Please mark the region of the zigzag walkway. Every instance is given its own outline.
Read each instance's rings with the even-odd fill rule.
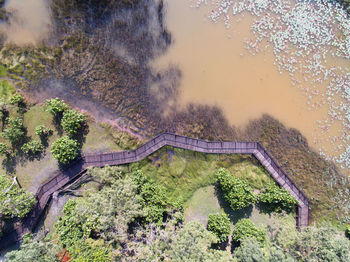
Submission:
[[[127,164],[139,161],[155,152],[165,146],[170,146],[200,152],[214,154],[253,154],[257,159],[266,169],[279,185],[283,187],[293,195],[298,202],[297,217],[297,227],[303,227],[308,225],[309,207],[309,203],[307,198],[304,193],[300,190],[288,176],[276,163],[273,159],[258,142],[211,142],[177,135],[169,133],[164,133],[155,137],[137,149],[132,151],[127,151],[83,156],[78,160],[63,171],[57,171],[55,176],[40,186],[36,194],[36,197],[38,201],[34,208],[24,220],[23,225],[18,227],[13,231],[5,235],[1,240],[0,245],[0,250],[19,241],[25,233],[31,232],[37,224],[42,216],[47,205],[53,193],[59,190],[83,173],[89,167],[102,167],[107,165],[112,166]]]

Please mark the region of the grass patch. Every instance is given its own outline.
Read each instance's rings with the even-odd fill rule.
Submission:
[[[0,102],[7,103],[8,103],[11,97],[15,92],[16,91],[14,86],[7,80],[0,80]],[[0,75],[1,73],[1,67],[0,69]]]

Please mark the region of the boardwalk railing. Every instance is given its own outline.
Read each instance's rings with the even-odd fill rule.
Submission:
[[[0,241],[0,249],[12,244],[20,240],[24,234],[32,231],[39,221],[53,193],[59,190],[83,173],[89,167],[102,167],[107,165],[113,166],[131,163],[139,161],[155,152],[165,146],[170,146],[200,152],[214,154],[253,154],[257,159],[266,169],[279,185],[285,188],[298,202],[297,227],[303,227],[308,225],[309,207],[309,203],[307,198],[303,192],[297,187],[291,179],[277,164],[269,153],[257,142],[213,142],[181,136],[169,133],[162,133],[135,150],[101,154],[87,155],[81,157],[64,170],[57,171],[53,177],[41,185],[36,193],[36,197],[38,201],[34,208],[24,220],[23,224],[4,236]]]

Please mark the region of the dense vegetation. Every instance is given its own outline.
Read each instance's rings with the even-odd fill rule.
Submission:
[[[209,214],[208,219],[207,225],[207,229],[212,232],[213,232],[220,242],[226,241],[231,232],[230,221],[227,214],[223,213],[221,214]]]
[[[72,139],[67,136],[63,136],[55,141],[52,145],[51,149],[51,153],[55,159],[57,159],[60,163],[64,164],[68,164],[74,160],[75,159],[76,159],[79,154],[79,147],[78,142]]]

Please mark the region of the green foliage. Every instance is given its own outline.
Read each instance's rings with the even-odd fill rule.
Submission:
[[[243,208],[255,203],[256,199],[255,195],[253,193],[252,189],[247,182],[241,179],[236,178],[229,173],[229,171],[223,168],[219,168],[216,173],[216,179],[220,184],[225,200],[229,203],[231,208],[234,210]]]
[[[51,128],[47,127],[44,126],[44,125],[40,125],[36,127],[35,130],[36,135],[40,136],[38,137],[44,138],[52,134],[53,132]]]
[[[241,242],[240,246],[235,250],[234,255],[238,262],[267,262],[267,260],[264,255],[264,253],[261,247],[259,242],[254,238],[246,238],[241,241]],[[279,261],[282,262],[283,260]]]
[[[18,104],[16,105],[20,106],[23,106],[24,102],[24,97],[21,93],[17,93],[13,95],[10,99],[9,103],[12,105]]]
[[[105,245],[104,241],[100,240],[96,241],[92,239],[87,239],[85,242],[81,241],[78,242],[71,248],[69,253],[72,260],[72,261],[79,262],[107,262],[112,261],[111,248]]]
[[[266,238],[266,233],[262,230],[258,228],[248,219],[240,219],[234,226],[234,228],[232,238],[234,242],[240,243],[243,239],[250,238],[255,238],[259,243],[263,244]]]
[[[227,240],[231,230],[230,223],[230,221],[227,214],[225,213],[221,213],[223,214],[209,214],[208,219],[207,227],[209,231],[210,231],[217,237],[220,242],[226,241]]]
[[[86,122],[86,117],[85,115],[74,110],[68,110],[63,113],[63,115],[62,122],[61,122],[63,130],[70,136],[73,136],[78,133],[78,132]]]
[[[8,155],[9,154],[8,147],[6,144],[2,143],[0,143],[0,154],[3,155]]]
[[[204,226],[198,221],[193,221],[186,224],[174,238],[168,250],[166,251],[168,255],[169,261],[179,262],[186,261],[204,261],[208,262],[215,261],[229,261],[231,259],[228,252],[214,250],[210,248],[212,243],[215,243],[217,239],[213,234],[206,230]]]
[[[11,143],[16,144],[18,144],[23,141],[25,134],[25,128],[22,119],[18,118],[9,118],[7,121],[7,127],[3,132],[3,136],[8,139]]]
[[[133,178],[138,187],[138,194],[142,197],[144,209],[146,213],[145,220],[149,223],[151,222],[160,225],[163,223],[163,219],[167,214],[169,210],[170,206],[175,206],[181,208],[178,203],[171,203],[166,191],[165,187],[151,180],[140,171],[138,170],[133,174]]]
[[[55,159],[57,159],[60,163],[64,164],[68,164],[79,156],[79,147],[78,142],[72,139],[67,136],[63,136],[63,137],[57,139],[52,145],[51,149],[51,153]]]
[[[298,203],[290,194],[286,189],[278,187],[277,185],[271,183],[267,185],[267,186],[258,196],[258,200],[263,203],[270,205],[274,212],[279,212],[283,210],[289,212],[293,211],[295,207]]]
[[[346,234],[349,239],[350,239],[350,225],[347,225],[347,227],[345,231]]]
[[[54,98],[56,99],[52,99],[46,100],[45,107],[46,105],[46,111],[50,112],[54,117],[61,117],[64,111],[65,111],[68,109],[68,105],[62,100],[58,99],[60,98]]]
[[[32,208],[36,202],[36,200],[32,194],[27,192],[23,189],[18,187],[18,185],[5,176],[0,174],[0,213],[6,217],[24,217]]]
[[[15,250],[8,252],[5,256],[5,261],[18,262],[22,262],[26,261],[30,262],[34,261],[43,262],[58,262],[60,261],[57,255],[60,251],[60,247],[53,242],[48,239],[39,240],[35,239],[30,235],[25,236],[22,244],[19,250]]]
[[[41,142],[34,140],[24,144],[21,148],[22,152],[28,155],[36,155],[42,152],[44,148]]]

